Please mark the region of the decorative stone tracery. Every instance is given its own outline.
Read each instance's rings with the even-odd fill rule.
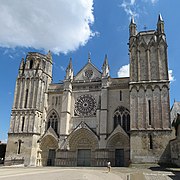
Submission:
[[[93,70],[91,69],[87,69],[84,73],[85,77],[89,79],[91,79],[93,75]]]
[[[118,124],[123,128],[126,133],[129,133],[130,129],[130,117],[129,110],[122,106],[121,106],[117,108],[114,113],[114,128],[116,128]]]
[[[50,127],[52,127],[57,134],[58,134],[58,116],[56,112],[54,111],[52,111],[49,116],[48,119],[47,125],[47,129]]]
[[[75,106],[74,115],[77,116],[92,116],[96,115],[97,105],[95,98],[91,95],[87,94],[83,95],[82,95],[78,98],[77,99],[76,104],[75,102]]]
[[[89,130],[85,128],[81,128],[77,130],[70,135],[69,140],[69,146],[71,150],[75,150],[79,148],[84,148],[97,149],[98,147],[98,140],[96,136],[95,135],[94,133]]]

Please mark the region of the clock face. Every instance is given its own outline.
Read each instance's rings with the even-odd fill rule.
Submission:
[[[83,95],[77,98],[77,100],[75,104],[75,111],[74,109],[75,116],[90,116],[94,115],[92,116],[96,115],[97,105],[95,98],[91,95],[87,94],[85,95]]]
[[[89,79],[92,78],[93,74],[93,70],[92,69],[88,69],[84,72],[84,76]]]

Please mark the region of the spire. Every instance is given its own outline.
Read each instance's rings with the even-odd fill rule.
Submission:
[[[159,21],[163,21],[162,15],[159,13],[158,20]]]
[[[51,61],[52,61],[52,55],[50,49],[47,54],[48,59]]]
[[[70,58],[70,60],[66,70],[66,80],[72,80],[73,78],[73,73],[72,62],[72,58]]]
[[[69,63],[68,68],[72,70],[72,59],[71,57]]]
[[[105,54],[105,58],[104,61],[103,66],[106,65],[104,66],[108,65],[108,61],[107,54]]]
[[[133,15],[131,18],[131,23],[129,24],[135,24],[134,17]]]
[[[24,69],[25,61],[24,63],[24,58],[22,58],[19,69],[23,70]]]
[[[129,27],[129,33],[130,37],[133,36],[135,36],[137,33],[136,26],[133,15],[131,18],[131,21]]]
[[[19,76],[24,74],[25,64],[24,58],[22,58],[19,68]]]
[[[91,61],[91,54],[92,53],[88,52],[88,63],[92,62]]]
[[[157,32],[160,34],[164,34],[164,21],[160,13],[158,17],[157,28]]]
[[[109,77],[110,76],[109,72],[109,68],[107,55],[106,53],[105,57],[102,69],[102,77]]]

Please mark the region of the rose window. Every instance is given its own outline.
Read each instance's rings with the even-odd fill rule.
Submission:
[[[89,80],[93,75],[93,71],[90,69],[89,69],[85,71],[85,78],[86,76]]]
[[[87,116],[96,115],[97,105],[95,98],[93,96],[86,94],[88,95],[83,95],[78,98],[75,104],[75,111],[74,109],[75,116]]]

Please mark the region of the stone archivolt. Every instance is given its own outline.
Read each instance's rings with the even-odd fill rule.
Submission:
[[[86,128],[82,128],[78,129],[71,134],[70,135],[68,138],[69,144],[70,149],[77,150],[75,149],[82,148],[88,148],[92,149],[91,148],[95,150],[96,148],[97,150],[99,146],[98,143],[98,139],[96,135],[92,132]]]

